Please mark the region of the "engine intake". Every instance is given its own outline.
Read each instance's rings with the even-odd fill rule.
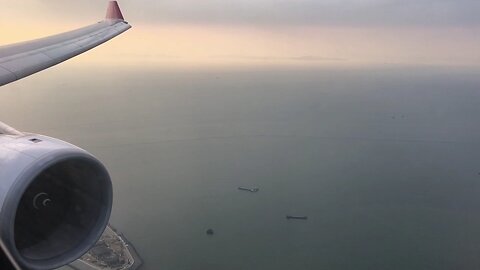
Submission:
[[[34,157],[36,153],[40,157],[29,160],[30,155],[23,155],[17,156],[17,162],[9,162],[19,167],[13,171],[9,166],[7,176],[16,176],[8,181],[0,182],[0,188],[7,188],[8,192],[4,194],[4,199],[0,214],[0,231],[2,239],[14,257],[21,266],[27,269],[53,269],[69,263],[86,253],[98,240],[108,223],[112,205],[112,187],[109,175],[104,166],[95,158],[86,152],[76,147],[50,138],[42,137],[43,151],[32,152]],[[26,151],[39,145],[30,141],[31,145]],[[5,166],[0,155],[0,170]],[[20,164],[25,164],[24,168]]]

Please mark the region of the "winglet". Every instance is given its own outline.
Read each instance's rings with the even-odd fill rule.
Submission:
[[[106,20],[124,20],[122,13],[118,4],[117,1],[110,1],[108,7],[106,16]]]

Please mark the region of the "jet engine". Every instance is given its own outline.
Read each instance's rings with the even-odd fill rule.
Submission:
[[[107,170],[94,156],[75,146],[57,139],[33,134],[24,134],[5,126],[0,125],[0,236],[4,244],[18,264],[24,269],[55,269],[76,260],[89,250],[99,239],[108,223],[112,206],[112,184]]]

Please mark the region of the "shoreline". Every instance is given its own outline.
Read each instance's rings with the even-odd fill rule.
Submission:
[[[143,261],[134,247],[132,243],[128,241],[124,234],[116,230],[110,223],[106,228],[102,236],[95,246],[83,256],[65,267],[76,270],[138,270],[143,265]]]

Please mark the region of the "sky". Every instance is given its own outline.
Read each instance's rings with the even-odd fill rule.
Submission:
[[[200,0],[119,0],[126,19],[135,27],[114,43],[96,50],[88,60],[83,57],[77,61],[85,63],[94,61],[100,63],[122,62],[132,64],[193,66],[198,65],[364,65],[392,64],[411,65],[445,65],[480,66],[480,17],[477,13],[480,8],[480,1],[476,0]],[[54,0],[24,0],[20,1],[0,0],[2,7],[0,14],[1,44],[31,39],[83,26],[101,19],[105,14],[107,0],[82,0],[76,1]]]

